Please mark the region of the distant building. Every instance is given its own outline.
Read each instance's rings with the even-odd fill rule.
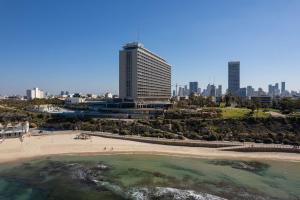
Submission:
[[[106,99],[110,99],[114,97],[113,96],[112,93],[108,92],[106,94],[105,92],[105,97]]]
[[[285,82],[281,82],[281,94],[283,95],[285,92],[286,91],[285,86]]]
[[[216,90],[216,97],[221,97],[222,95],[222,85],[218,85],[218,88]]]
[[[201,88],[198,88],[197,93],[200,95],[202,91],[201,92]]]
[[[184,85],[184,96],[188,96],[189,94],[190,93],[187,85]]]
[[[266,106],[266,107],[270,105],[271,105],[272,101],[272,98],[269,96],[252,96],[251,99],[252,101],[257,102],[261,104],[261,106]]]
[[[191,95],[192,94],[196,94],[198,91],[198,82],[190,82],[189,85],[189,94]]]
[[[183,97],[181,96],[185,96],[184,93],[184,88],[180,87],[179,86],[178,95],[178,96]]]
[[[279,96],[280,94],[279,84],[277,82],[275,85],[269,84],[268,87],[268,95],[272,97]]]
[[[254,88],[251,86],[247,86],[246,92],[246,96],[249,97],[254,96],[254,92],[255,92]]]
[[[231,61],[233,62],[228,62],[228,91],[230,94],[238,96],[239,91],[240,87],[240,62],[238,61]]]
[[[264,92],[262,88],[258,88],[257,95],[254,96],[266,96],[266,92]]]
[[[84,103],[85,102],[85,98],[81,97],[68,97],[65,99],[65,103],[68,104],[77,104]]]
[[[127,100],[131,100],[135,102],[152,101],[168,101],[171,96],[171,65],[168,64],[166,60],[148,50],[144,48],[143,44],[134,42],[135,43],[129,43],[124,46],[122,50],[119,51],[119,95],[121,99]]]
[[[239,96],[242,97],[246,97],[247,95],[247,89],[245,88],[240,88],[239,91]]]
[[[209,96],[214,97],[216,96],[216,89],[215,85],[211,85],[210,88]]]
[[[277,83],[276,82],[274,89],[275,96],[279,96],[280,94],[279,84]]]
[[[45,98],[44,96],[44,92],[41,90],[37,88],[36,88],[31,89],[33,90],[29,89],[26,91],[26,95],[28,100],[36,99],[40,99]]]

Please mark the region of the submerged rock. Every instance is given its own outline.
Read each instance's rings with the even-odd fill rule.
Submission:
[[[269,168],[269,165],[267,164],[255,161],[244,161],[226,160],[216,160],[212,161],[208,161],[209,164],[211,164],[223,166],[229,166],[233,168],[247,171],[260,175],[264,172]]]

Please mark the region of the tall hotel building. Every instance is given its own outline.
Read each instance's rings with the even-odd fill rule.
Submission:
[[[228,62],[228,92],[233,95],[238,96],[239,96],[240,84],[240,63],[239,61],[235,61],[233,62]]]
[[[124,46],[123,49],[119,51],[119,95],[121,99],[128,100],[132,100],[135,102],[164,101],[168,101],[171,96],[171,65],[167,63],[167,61],[155,54],[144,48],[143,44],[134,42],[135,43],[129,43]]]

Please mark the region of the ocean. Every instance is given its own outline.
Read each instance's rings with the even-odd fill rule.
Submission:
[[[97,156],[55,156],[20,162],[0,165],[0,200],[96,200],[100,199],[107,200],[174,200],[217,200],[221,199],[262,200],[276,199],[285,200],[300,200],[300,163],[296,162],[240,160],[210,159],[147,155],[99,155]]]

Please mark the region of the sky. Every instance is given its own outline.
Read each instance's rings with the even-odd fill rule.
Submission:
[[[0,95],[25,94],[26,89],[37,87],[56,95],[63,90],[74,92],[101,94],[108,91],[118,94],[118,53],[124,44],[134,41],[142,42],[146,48],[166,59],[172,66],[172,84],[186,85],[190,81],[198,81],[201,88],[205,88],[208,83],[221,84],[227,89],[227,62],[233,60],[239,60],[241,64],[241,88],[250,85],[256,88],[261,87],[267,89],[268,84],[285,81],[287,90],[300,90],[300,0],[294,0],[125,0],[0,0]]]

